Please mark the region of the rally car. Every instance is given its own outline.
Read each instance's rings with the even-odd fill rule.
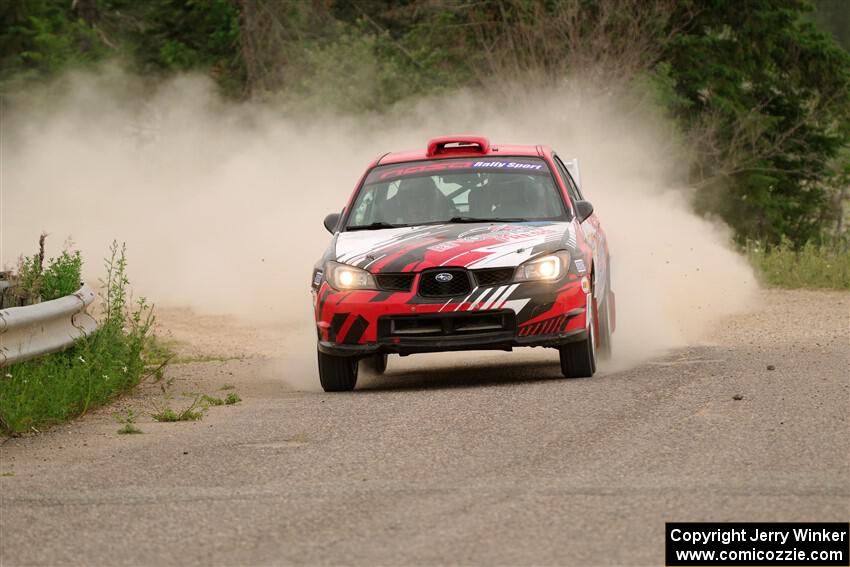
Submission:
[[[334,238],[312,273],[320,382],[325,391],[350,391],[357,383],[359,361],[367,361],[378,374],[386,369],[387,355],[462,350],[510,350],[514,347],[550,347],[559,350],[561,370],[565,378],[592,377],[598,358],[610,356],[615,320],[615,301],[610,281],[610,259],[605,234],[590,202],[584,198],[577,161],[565,162],[546,146],[491,145],[485,137],[453,136],[430,140],[425,150],[382,155],[369,166],[342,212],[328,215],[323,223]]]

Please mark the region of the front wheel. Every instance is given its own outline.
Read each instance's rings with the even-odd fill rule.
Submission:
[[[583,340],[566,344],[559,348],[561,370],[563,375],[568,378],[575,378],[592,377],[596,369],[595,317],[595,301],[592,296],[589,305],[587,331],[587,337]]]
[[[343,357],[331,355],[318,351],[318,365],[320,381],[324,391],[329,392],[352,391],[356,385],[358,373],[358,360],[353,357]]]

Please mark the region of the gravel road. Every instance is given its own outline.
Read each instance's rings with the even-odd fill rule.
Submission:
[[[605,370],[591,380],[560,380],[554,350],[393,358],[385,377],[363,376],[361,389],[350,395],[298,391],[282,383],[281,376],[301,372],[301,383],[313,381],[311,371],[256,356],[176,365],[170,369],[172,404],[186,403],[182,392],[213,392],[226,383],[236,386],[243,403],[211,408],[203,422],[168,424],[139,419],[144,435],[118,435],[114,413],[131,407],[141,412],[164,401],[158,386],[148,386],[114,406],[41,434],[4,440],[0,469],[0,563],[114,565],[229,564],[663,564],[664,521],[847,521],[850,517],[850,335],[850,293],[769,290],[755,312],[732,319],[703,344],[680,349],[625,371]]]

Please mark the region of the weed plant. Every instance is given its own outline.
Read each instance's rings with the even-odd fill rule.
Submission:
[[[155,409],[157,410],[150,415],[157,421],[162,422],[199,421],[203,418],[209,406],[205,399],[208,396],[199,396],[195,397],[191,404],[179,412],[167,406]]]

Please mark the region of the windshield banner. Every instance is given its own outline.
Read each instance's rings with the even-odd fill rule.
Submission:
[[[535,158],[509,157],[501,158],[460,159],[446,159],[427,161],[413,162],[375,167],[366,178],[366,184],[370,184],[389,181],[409,177],[418,177],[446,172],[454,173],[471,172],[496,172],[515,173],[519,172],[536,175],[548,175],[549,171],[543,159]]]

